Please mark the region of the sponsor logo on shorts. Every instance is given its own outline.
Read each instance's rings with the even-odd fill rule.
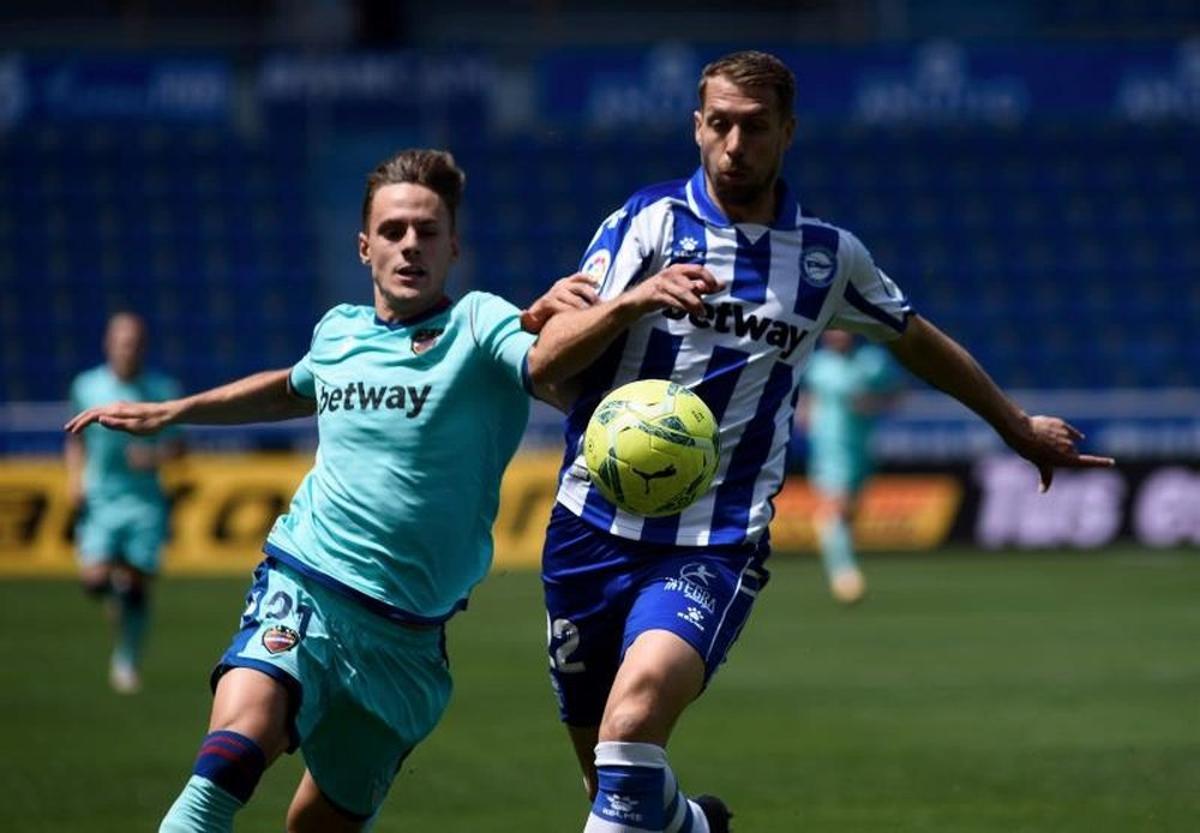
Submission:
[[[707,566],[699,562],[694,562],[685,565],[680,572],[680,578],[687,581],[708,586],[710,578],[716,578],[717,574],[707,568]]]
[[[709,613],[714,612],[716,601],[714,595],[703,587],[682,578],[674,578],[664,581],[664,591],[681,593],[685,598],[699,606]]]
[[[300,640],[300,636],[294,629],[281,625],[275,625],[264,632],[262,639],[263,646],[272,655],[285,652],[295,647]]]
[[[682,619],[696,626],[701,632],[705,632],[704,621],[704,613],[698,608],[694,606],[688,606],[686,612],[677,612],[677,617]]]

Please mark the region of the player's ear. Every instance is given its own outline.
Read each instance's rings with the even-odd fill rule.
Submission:
[[[459,256],[459,237],[456,229],[451,234],[450,244],[451,248],[451,257],[452,261],[456,261]]]
[[[694,139],[697,146],[701,146],[701,136],[702,114],[698,109],[692,113],[693,115]]]
[[[358,235],[358,247],[360,259],[364,265],[368,264],[370,260],[369,240],[365,233],[360,231]]]
[[[794,139],[797,124],[797,120],[794,114],[789,114],[784,126],[785,138],[785,148],[790,147]]]

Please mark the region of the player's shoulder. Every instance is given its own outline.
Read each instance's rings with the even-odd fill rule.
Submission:
[[[646,186],[634,192],[626,201],[624,205],[625,209],[635,213],[657,203],[671,200],[686,201],[686,193],[687,179],[675,179]]]
[[[87,391],[91,391],[113,385],[112,373],[105,363],[90,368],[86,369],[78,373],[72,380],[70,389],[75,396]]]
[[[106,380],[111,374],[106,364],[102,364],[83,370],[76,374],[72,381],[73,385],[93,384],[97,382]]]
[[[165,398],[175,397],[181,389],[179,381],[168,373],[153,368],[143,371],[143,377],[148,388]]]
[[[314,340],[320,336],[331,336],[344,335],[359,329],[364,325],[374,322],[374,312],[373,307],[343,303],[335,306],[328,310],[318,321],[314,327],[313,332]]]
[[[483,290],[473,290],[466,293],[455,302],[450,310],[452,320],[459,322],[468,327],[477,335],[480,327],[486,328],[513,317],[520,315],[520,310],[516,305],[502,296]]]
[[[865,251],[865,246],[861,240],[855,233],[844,227],[805,211],[801,215],[798,220],[797,227],[801,233],[808,229],[820,229],[827,235],[836,235],[839,251],[843,249],[850,250],[860,250]]]

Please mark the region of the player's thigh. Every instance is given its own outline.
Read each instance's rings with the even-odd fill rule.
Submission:
[[[81,573],[97,575],[102,573],[107,575],[107,568],[120,556],[120,546],[122,519],[89,504],[82,510],[75,528],[75,543]]]
[[[325,799],[349,818],[366,819],[379,808],[404,760],[433,730],[443,715],[453,689],[441,629],[409,629],[367,611],[345,609],[336,619],[335,631],[339,650],[331,662],[325,702],[314,722],[303,723],[301,746],[309,772]]]
[[[162,552],[167,536],[167,514],[165,506],[149,504],[143,507],[130,511],[122,527],[121,553],[123,562],[142,574],[152,576],[158,574],[161,564]]]
[[[562,722],[573,727],[595,727],[599,725],[620,662],[621,644],[629,602],[626,598],[604,598],[599,585],[577,580],[573,586],[558,584],[546,586],[547,638],[550,674]]]
[[[297,575],[270,566],[265,562],[258,566],[246,598],[239,629],[213,671],[213,689],[219,693],[226,677],[238,670],[238,679],[247,679],[246,670],[271,681],[286,695],[284,721],[290,751],[298,745],[306,723],[313,722],[322,709],[330,658],[335,652],[330,639],[325,612]]]
[[[249,668],[232,668],[219,679],[215,693],[210,718],[209,731],[232,731],[254,740],[263,751],[269,764],[288,747],[290,738],[288,724],[291,705],[289,692],[279,681],[257,670]]]
[[[674,633],[663,629],[652,629],[641,632],[626,651],[612,688],[599,732],[601,741],[633,741],[665,745],[677,720],[688,704],[702,692],[706,677],[704,661],[694,647]]]
[[[705,685],[723,662],[747,621],[759,592],[770,578],[765,563],[769,550],[766,544],[733,548],[711,548],[672,555],[645,569],[638,593],[631,607],[623,636],[622,651],[627,653],[642,633],[658,630],[673,634],[693,649],[703,665]]]
[[[357,833],[365,827],[366,820],[347,815],[345,811],[333,805],[321,792],[310,772],[306,769],[298,786],[288,811],[286,828],[289,833]]]

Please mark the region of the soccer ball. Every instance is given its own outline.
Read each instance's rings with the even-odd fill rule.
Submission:
[[[719,428],[715,417],[701,398],[683,386],[665,380],[649,379],[632,382],[610,392],[599,404],[587,425],[584,443],[585,460],[593,483],[609,501],[628,512],[649,517],[677,514],[705,493],[712,481],[719,461]]]

